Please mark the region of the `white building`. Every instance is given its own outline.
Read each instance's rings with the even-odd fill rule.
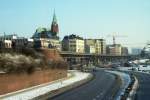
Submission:
[[[40,42],[40,47],[43,48],[55,48],[60,51],[61,49],[61,44],[59,40],[57,39],[52,39],[44,38],[40,38],[38,39],[34,39],[35,43],[38,41]]]
[[[3,47],[6,48],[12,48],[12,41],[10,40],[4,40],[3,43]]]
[[[84,53],[84,40],[79,39],[75,38],[77,39],[69,39],[69,51],[70,51],[78,53]]]
[[[65,51],[73,52],[80,53],[84,53],[84,42],[83,38],[72,34],[73,35],[65,36],[62,42],[62,50]]]

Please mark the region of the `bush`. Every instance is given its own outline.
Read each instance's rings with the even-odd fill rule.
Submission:
[[[58,61],[56,60],[54,61],[49,61],[47,62],[48,68],[54,69],[58,69],[56,68],[61,69],[66,69],[67,67],[65,66],[68,66],[66,62],[59,60]]]
[[[11,54],[7,53],[5,54],[0,54],[0,70],[1,70],[7,73],[17,73],[15,72],[20,73],[25,72],[30,73],[34,72],[35,68],[40,66],[40,63],[36,61],[40,61],[40,59],[35,59],[29,56],[15,54]]]
[[[61,60],[55,60],[52,58],[48,60],[48,58],[44,56],[44,55],[40,50],[38,51],[39,50],[29,49],[23,49],[22,51],[23,53],[19,52],[21,53],[10,52],[12,53],[1,53],[0,56],[0,71],[2,71],[8,73],[22,73],[24,72],[30,74],[35,71],[35,70],[40,69],[40,70],[49,68],[54,69],[58,69],[56,68],[63,69],[67,69],[66,65],[67,66],[68,66],[67,63]]]

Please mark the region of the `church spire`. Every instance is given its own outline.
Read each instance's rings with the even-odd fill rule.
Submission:
[[[57,35],[59,31],[57,20],[55,12],[55,9],[54,11],[53,18],[51,26],[51,32],[55,35]]]
[[[54,10],[53,19],[52,23],[56,23],[57,25],[57,20],[55,12],[55,8]]]

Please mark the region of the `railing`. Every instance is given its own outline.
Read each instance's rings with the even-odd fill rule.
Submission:
[[[60,54],[63,55],[78,55],[89,56],[87,55],[92,56],[107,56],[118,57],[120,56],[123,57],[121,56],[128,57],[131,55],[115,55],[105,54],[91,53],[79,53],[66,51],[61,51]]]

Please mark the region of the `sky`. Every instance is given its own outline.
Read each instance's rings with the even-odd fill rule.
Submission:
[[[130,47],[143,47],[150,39],[150,0],[0,0],[0,35],[3,35],[4,31],[7,34],[11,34],[15,33],[19,35],[19,36],[30,37],[34,34],[35,30],[39,27],[45,27],[50,29],[51,24],[54,11],[54,8],[56,14],[59,26],[59,31],[60,29],[59,35],[62,39],[65,35],[74,34],[79,35],[85,38],[102,38],[106,39],[106,44],[112,43],[112,39],[111,35],[115,33],[116,37],[116,43],[120,43],[123,45]]]

